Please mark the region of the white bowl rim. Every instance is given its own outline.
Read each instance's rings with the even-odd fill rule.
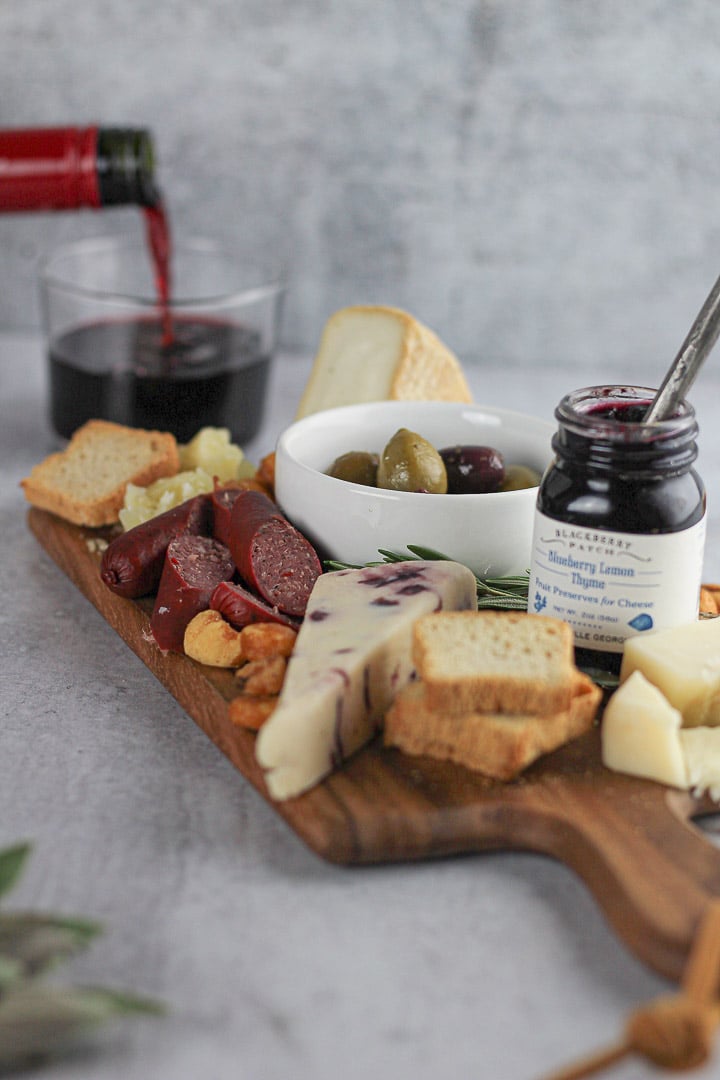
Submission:
[[[320,426],[329,419],[351,419],[371,411],[376,412],[399,413],[412,411],[441,413],[442,409],[450,414],[465,413],[483,413],[503,421],[516,421],[522,424],[532,423],[537,426],[538,433],[546,431],[548,438],[548,464],[551,456],[550,440],[556,429],[554,424],[539,417],[502,407],[482,404],[438,401],[408,401],[369,402],[340,406],[314,413],[295,421],[279,435],[276,445],[276,454],[285,454],[302,473],[323,479],[331,491],[335,485],[342,485],[342,490],[352,489],[388,501],[401,499],[410,503],[428,499],[428,492],[411,492],[371,487],[332,477],[300,459],[288,444],[300,437],[307,431]],[[453,500],[464,500],[480,499],[494,501],[502,498],[505,503],[528,498],[528,492],[537,493],[539,484],[528,488],[482,493],[458,493],[452,495]]]

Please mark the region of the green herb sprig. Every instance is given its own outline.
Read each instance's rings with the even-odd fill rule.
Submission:
[[[50,985],[41,978],[60,963],[86,947],[101,931],[100,924],[89,920],[36,913],[10,913],[3,911],[0,915],[0,1074],[42,1062],[70,1048],[77,1039],[102,1022],[127,1014],[159,1015],[163,1008],[156,1002],[130,994],[102,988]],[[30,844],[19,844],[0,852],[0,898],[10,891],[20,877],[30,853]]]
[[[475,574],[477,587],[478,609],[527,610],[529,574],[513,576],[494,578],[481,578]],[[382,559],[364,565],[375,566],[404,561],[414,558],[419,560],[454,561],[450,556],[425,546],[407,544],[409,555],[382,549],[377,550]],[[325,564],[327,570],[352,569],[360,569],[360,565],[344,563],[329,559]]]

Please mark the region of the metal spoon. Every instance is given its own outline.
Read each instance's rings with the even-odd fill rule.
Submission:
[[[720,333],[720,278],[718,278],[689,331],[687,336],[645,415],[642,422],[648,423],[665,419],[672,416],[681,400],[685,397],[700,368],[712,349]]]

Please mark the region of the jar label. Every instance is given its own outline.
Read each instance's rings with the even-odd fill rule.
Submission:
[[[528,611],[563,619],[573,627],[576,647],[605,652],[621,652],[625,639],[636,634],[692,622],[697,619],[706,527],[705,515],[697,524],[685,530],[660,534],[636,534],[567,524],[536,511],[534,530],[532,563],[529,586]]]

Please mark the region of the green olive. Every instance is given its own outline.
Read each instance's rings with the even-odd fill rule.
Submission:
[[[539,473],[529,467],[523,465],[509,464],[505,470],[505,477],[499,489],[501,491],[507,491],[525,489],[535,487],[539,485],[541,478]]]
[[[377,486],[377,475],[379,459],[377,454],[361,451],[350,451],[338,457],[327,471],[327,475],[346,481],[372,487]]]
[[[377,481],[378,487],[405,491],[443,494],[447,492],[447,475],[444,462],[437,450],[423,437],[402,427],[395,434],[383,450],[378,468]]]

